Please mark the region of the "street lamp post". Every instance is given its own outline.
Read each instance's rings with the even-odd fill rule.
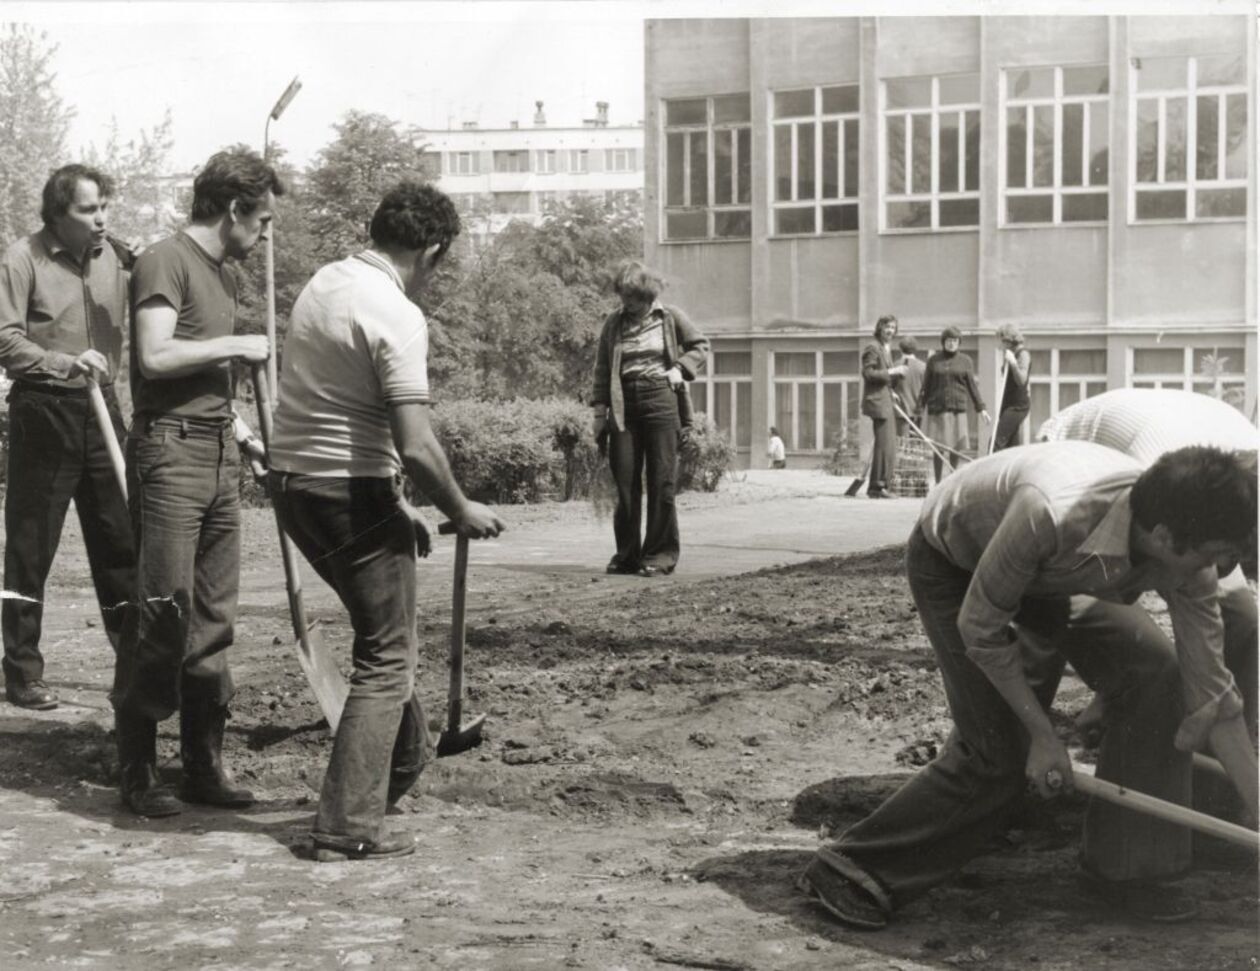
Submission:
[[[273,225],[267,234],[265,254],[266,260],[266,332],[269,348],[269,356],[267,364],[267,380],[270,400],[273,404],[277,401],[278,391],[278,383],[276,353],[276,323],[275,302]],[[272,120],[278,120],[301,88],[301,81],[295,76],[277,101],[269,114],[264,127],[264,159],[269,155],[269,127]]]

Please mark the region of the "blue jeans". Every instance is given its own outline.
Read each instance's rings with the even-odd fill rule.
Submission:
[[[1016,715],[979,667],[967,658],[956,620],[972,576],[931,547],[916,526],[907,548],[907,567],[912,594],[939,664],[954,727],[941,753],[874,812],[821,852],[827,862],[869,888],[873,880],[886,907],[901,905],[950,877],[1002,833],[1010,811],[1025,788],[1024,769],[1029,742]],[[1172,747],[1181,712],[1179,672],[1167,640],[1142,609],[1085,598],[1074,606],[1067,598],[1025,599],[1015,621],[1017,636],[1037,647],[1023,652],[1026,677],[1043,707],[1050,708],[1066,659],[1088,683],[1107,693],[1108,723],[1097,768],[1098,776],[1169,801],[1187,805],[1190,789],[1190,757]],[[1095,799],[1086,810],[1081,864],[1093,874],[1108,880],[1171,877],[1190,867],[1190,831]]]
[[[44,678],[44,661],[40,651],[44,592],[71,499],[77,510],[105,633],[116,651],[135,583],[135,553],[126,503],[116,482],[103,435],[94,418],[86,393],[56,392],[15,384],[9,398],[9,435],[5,530],[4,587],[37,602],[6,598],[2,606],[5,679],[20,686]],[[112,387],[102,389],[117,437],[124,428]]]
[[[182,701],[214,707],[226,706],[234,691],[225,652],[233,642],[239,587],[240,518],[239,457],[231,423],[195,423],[169,417],[150,419],[138,416],[127,443],[129,499],[137,553],[136,610],[128,621],[119,648],[111,700],[117,710],[159,721],[178,710]]]
[[[322,787],[314,831],[318,834],[371,842],[378,841],[386,809],[391,757],[407,701],[412,697],[417,659],[416,622],[416,551],[413,527],[400,511],[398,482],[384,478],[335,478],[271,472],[268,487],[282,526],[321,577],[335,590],[348,612],[354,634],[351,684]]]
[[[679,400],[664,377],[652,378],[627,378],[622,381],[625,412],[625,429],[610,432],[609,461],[619,496],[613,520],[617,550],[612,562],[629,571],[644,564],[672,570],[679,558],[680,540],[675,501],[675,493],[678,468]],[[646,529],[642,530],[643,485],[645,466],[647,483]]]

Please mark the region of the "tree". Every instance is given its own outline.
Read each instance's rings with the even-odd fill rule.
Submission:
[[[55,88],[56,77],[51,66],[56,47],[48,43],[47,34],[34,32],[29,26],[10,24],[0,29],[0,201],[0,247],[30,230],[37,224],[41,189],[50,172],[66,156],[66,139],[73,111],[65,105]]]
[[[112,122],[108,141],[100,152],[92,145],[85,156],[85,161],[107,173],[115,181],[115,194],[110,204],[109,229],[115,235],[127,240],[148,243],[170,233],[181,218],[163,185],[162,178],[168,173],[173,142],[171,113],[168,108],[160,122],[148,131],[141,130],[138,137],[122,143],[116,120]]]

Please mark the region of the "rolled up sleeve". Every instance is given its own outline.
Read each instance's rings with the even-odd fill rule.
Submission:
[[[1238,716],[1243,711],[1243,702],[1233,677],[1224,662],[1224,632],[1217,596],[1217,577],[1213,568],[1198,572],[1189,582],[1177,588],[1159,591],[1169,607],[1183,686],[1184,716],[1174,740],[1176,747],[1183,751],[1193,751],[1203,748],[1214,725]]]

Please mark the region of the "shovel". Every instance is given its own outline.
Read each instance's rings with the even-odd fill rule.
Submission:
[[[466,578],[469,546],[468,537],[458,533],[453,523],[445,522],[439,525],[438,532],[443,535],[456,534],[449,663],[450,673],[448,699],[447,725],[440,735],[436,749],[438,757],[452,756],[479,746],[483,740],[482,732],[486,715],[480,715],[467,725],[462,725],[463,689],[463,662],[465,639]]]
[[[308,623],[303,602],[297,552],[284,530],[277,510],[277,523],[292,623],[299,650],[299,662],[331,731],[335,735],[349,689],[317,627]],[[264,448],[269,452],[272,436],[272,413],[268,396],[268,387],[263,366],[255,364],[251,369]]]
[[[94,377],[88,376],[86,382],[92,409],[105,442],[113,470],[125,503],[128,497],[125,464],[122,452],[118,442],[115,430],[99,385]]]

